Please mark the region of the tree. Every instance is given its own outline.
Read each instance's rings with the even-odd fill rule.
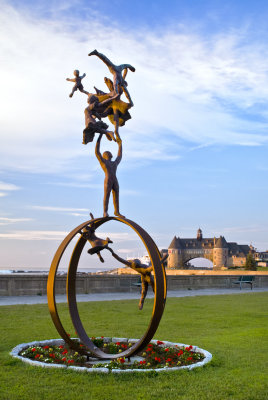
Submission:
[[[249,253],[248,254],[246,260],[245,269],[248,270],[257,270],[257,267],[256,262],[251,252]]]

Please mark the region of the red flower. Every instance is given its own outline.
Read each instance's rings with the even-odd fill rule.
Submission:
[[[55,358],[55,355],[52,353],[51,353],[48,355],[52,358]]]
[[[163,342],[158,340],[157,343],[157,345],[163,345],[165,343]]]
[[[61,361],[66,361],[66,357],[65,357],[61,359],[63,360]]]
[[[187,360],[188,361],[192,360],[194,358],[192,357],[188,357]]]
[[[105,336],[101,336],[102,340],[104,337]]]
[[[121,364],[125,363],[125,359],[123,358],[119,358],[120,363],[123,363]]]
[[[74,360],[68,360],[68,364],[74,363]]]
[[[146,362],[145,360],[141,361],[140,362],[141,366],[143,363],[143,365],[147,363]]]
[[[68,353],[69,352],[65,349],[62,353],[63,355]]]
[[[36,348],[32,348],[32,350],[30,351],[35,352],[36,350]]]
[[[44,346],[44,349],[48,349],[50,347],[48,346]]]
[[[170,362],[173,360],[170,358],[169,358],[165,361]]]
[[[165,351],[168,352],[169,350],[169,348],[165,348]]]
[[[193,346],[191,345],[185,348],[188,352],[189,351],[193,349]]]
[[[39,358],[40,356],[41,355],[37,354],[36,353],[35,358]]]
[[[184,353],[183,352],[181,349],[177,355],[180,356]]]
[[[61,345],[60,344],[59,348],[62,349],[65,347]]]

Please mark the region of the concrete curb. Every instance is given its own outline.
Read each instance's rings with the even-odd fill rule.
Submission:
[[[200,348],[197,346],[193,346],[193,352],[199,352],[205,356],[203,360],[197,363],[188,366],[176,367],[168,367],[152,369],[127,369],[123,370],[119,369],[114,369],[110,370],[107,368],[92,368],[71,366],[67,366],[63,364],[50,364],[38,361],[33,360],[20,356],[19,353],[23,350],[31,346],[55,345],[57,346],[62,345],[65,343],[63,339],[50,339],[52,340],[37,341],[26,343],[20,344],[13,348],[9,355],[20,360],[28,364],[33,366],[37,366],[45,368],[58,368],[72,370],[79,372],[85,372],[90,373],[94,372],[99,373],[129,373],[144,372],[144,373],[153,371],[158,372],[168,372],[186,369],[191,370],[198,367],[202,367],[207,363],[211,362],[212,358],[212,354],[205,350]],[[177,346],[180,348],[184,348],[190,345],[179,343],[175,343],[167,341],[163,341],[163,347],[173,347]],[[138,339],[112,338],[113,342],[117,342],[121,341],[134,343],[138,341]],[[157,344],[157,340],[152,340],[150,343]],[[111,338],[104,338],[104,342],[106,340]],[[101,359],[99,363],[102,363]]]

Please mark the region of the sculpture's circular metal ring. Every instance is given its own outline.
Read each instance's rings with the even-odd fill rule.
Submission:
[[[49,310],[55,326],[62,338],[68,343],[70,347],[80,352],[85,352],[80,348],[78,343],[74,342],[68,335],[61,322],[58,313],[55,298],[55,280],[58,267],[63,254],[71,241],[77,233],[81,233],[82,229],[94,222],[96,229],[107,221],[114,220],[123,223],[129,226],[139,235],[147,250],[153,267],[155,278],[155,290],[154,303],[151,320],[145,333],[140,340],[127,350],[118,354],[106,354],[96,347],[86,333],[82,324],[77,307],[75,285],[77,268],[80,257],[87,240],[81,235],[74,249],[70,260],[67,278],[67,296],[71,318],[76,331],[81,341],[95,357],[102,359],[112,359],[120,357],[129,357],[135,354],[144,348],[149,343],[157,329],[164,310],[166,298],[166,281],[165,270],[160,261],[160,254],[156,245],[147,232],[134,222],[125,218],[109,217],[104,218],[99,218],[85,222],[69,233],[63,241],[56,252],[52,262],[48,278],[47,290]]]

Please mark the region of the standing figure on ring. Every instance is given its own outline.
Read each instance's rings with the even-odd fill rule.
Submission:
[[[118,149],[118,153],[116,159],[112,162],[112,156],[111,152],[105,151],[101,156],[100,149],[100,145],[102,134],[100,134],[97,140],[95,150],[95,154],[105,174],[104,187],[103,212],[103,217],[108,217],[108,207],[110,195],[112,190],[113,197],[114,211],[114,215],[122,218],[126,218],[120,214],[119,207],[119,184],[116,175],[117,166],[118,166],[122,158],[122,140],[119,138],[117,138]]]

